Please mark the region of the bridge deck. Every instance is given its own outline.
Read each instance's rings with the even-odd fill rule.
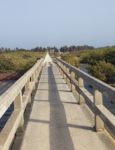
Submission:
[[[107,150],[111,149],[112,150],[115,148],[110,140],[105,133],[96,133],[93,128],[94,124],[93,116],[87,107],[88,106],[80,106],[77,101],[74,95],[71,93],[69,88],[60,74],[56,66],[49,63],[49,65],[43,67],[42,73],[34,100],[32,110],[27,109],[25,115],[25,132],[24,136],[17,136],[14,142],[13,150],[99,150],[97,149],[103,150]]]

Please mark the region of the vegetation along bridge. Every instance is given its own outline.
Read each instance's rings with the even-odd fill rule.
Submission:
[[[105,129],[105,124],[115,135],[115,119],[114,115],[109,112],[103,105],[102,93],[109,97],[111,101],[115,102],[115,89],[102,82],[74,67],[70,65],[58,58],[52,60],[48,53],[44,59],[38,60],[36,64],[4,93],[0,97],[0,116],[1,118],[11,104],[14,103],[14,110],[12,114],[3,129],[0,134],[0,150],[62,150],[115,150],[114,139],[109,135]],[[94,95],[91,95],[84,87],[84,81],[88,82],[92,86],[94,90]],[[23,87],[25,87],[24,93],[22,94]],[[77,75],[77,80],[75,79],[75,75]],[[90,110],[88,106],[90,106]]]

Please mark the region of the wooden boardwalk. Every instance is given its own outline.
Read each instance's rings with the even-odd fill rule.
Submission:
[[[65,81],[62,77],[57,68],[51,61],[46,61],[44,66],[42,72],[36,92],[33,103],[32,109],[27,109],[25,113],[25,131],[24,135],[17,136],[14,143],[12,150],[114,150],[115,148],[113,144],[104,131],[99,133],[94,131],[94,117],[86,105],[79,105],[78,103],[76,94],[71,92],[68,86]]]

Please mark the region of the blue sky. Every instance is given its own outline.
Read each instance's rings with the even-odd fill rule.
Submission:
[[[59,48],[65,45],[69,46],[74,45],[88,45],[96,47],[111,46],[115,45],[115,0],[0,0],[0,47],[10,48],[14,49],[16,47],[30,49],[39,46],[45,47],[50,46],[55,46]]]

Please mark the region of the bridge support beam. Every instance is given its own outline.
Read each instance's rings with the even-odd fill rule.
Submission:
[[[95,108],[95,128],[97,132],[99,132],[104,130],[104,123],[97,113]],[[102,97],[102,93],[99,92],[98,90],[94,89],[94,103],[95,105],[103,105],[103,97]],[[95,107],[96,108],[96,107]]]

